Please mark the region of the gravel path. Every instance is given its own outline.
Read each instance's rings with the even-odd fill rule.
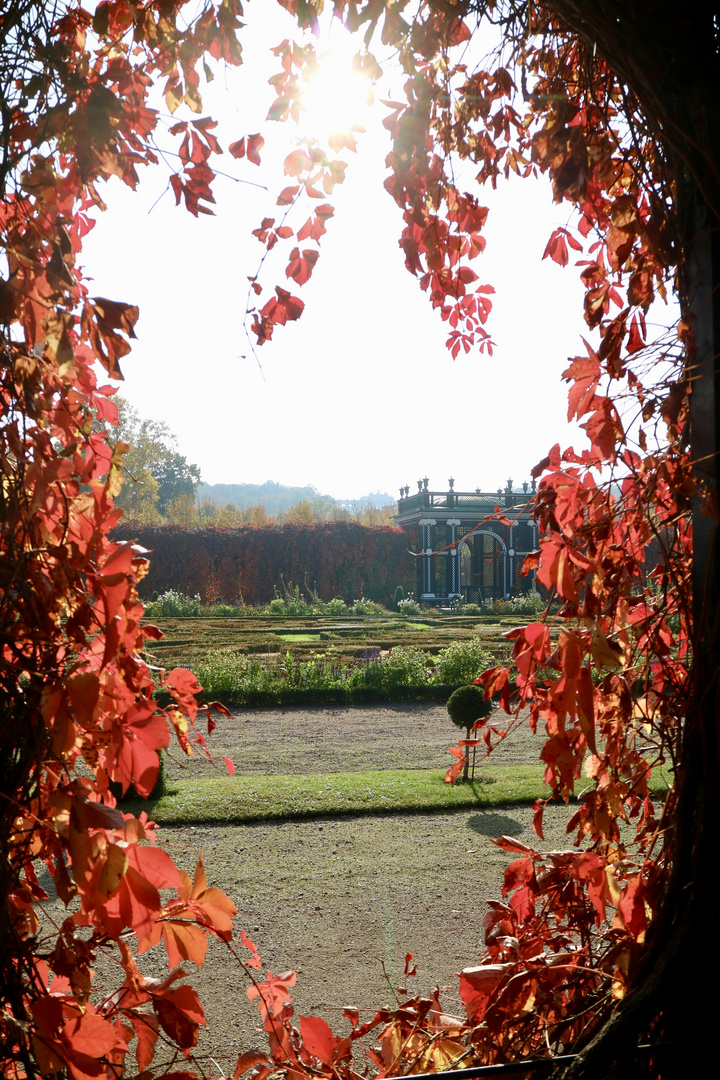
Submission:
[[[239,774],[309,773],[407,768],[447,769],[452,762],[448,747],[456,744],[462,732],[450,722],[445,706],[435,704],[400,703],[373,707],[329,707],[313,709],[290,707],[273,710],[238,710],[229,718],[216,714],[217,727],[208,743],[213,755],[233,758]],[[526,762],[538,759],[542,741],[524,724],[499,746],[488,760],[488,765]],[[168,761],[168,777],[211,775],[214,770],[225,766],[212,765],[197,755],[187,760],[176,752]],[[504,728],[509,718],[499,711],[494,714],[495,725]]]
[[[437,985],[448,987],[445,1003],[449,1012],[457,1006],[455,972],[476,962],[482,946],[482,927],[486,899],[499,898],[503,869],[511,859],[490,840],[505,833],[534,843],[529,807],[433,815],[349,818],[238,827],[162,828],[157,838],[179,864],[191,872],[199,854],[203,855],[209,880],[230,895],[238,907],[237,930],[245,929],[274,975],[293,968],[298,974],[293,997],[297,1014],[322,1016],[341,1034],[348,1026],[339,1013],[346,1004],[373,1011],[392,1000],[381,962],[395,985],[402,974],[405,954],[411,951],[419,967],[416,992],[427,992]],[[212,1055],[228,1076],[240,1051],[264,1045],[257,1013],[246,997],[247,979],[227,947],[212,941],[206,962],[192,979],[206,1008],[208,1027],[197,1047],[202,1055]],[[568,813],[562,808],[545,814],[546,848],[567,847],[564,827]],[[163,975],[163,957],[140,957],[142,971]]]
[[[412,952],[418,965],[417,992],[446,985],[449,1012],[457,1001],[455,972],[478,961],[486,899],[499,898],[503,871],[510,858],[490,841],[503,833],[534,841],[528,807],[509,808],[438,815],[363,817],[233,827],[161,828],[157,838],[179,864],[192,873],[198,855],[202,853],[210,882],[228,892],[238,907],[237,930],[246,929],[272,973],[297,970],[297,984],[293,996],[298,1014],[320,1014],[341,1033],[348,1026],[339,1014],[347,1003],[372,1011],[392,999],[382,964],[394,985],[401,976],[406,952]],[[214,754],[233,757],[239,773],[300,773],[407,767],[446,769],[457,734],[443,706],[402,704],[377,707],[257,710],[243,710],[220,720],[210,742]],[[193,979],[205,1006],[209,1026],[197,1049],[206,1059],[210,1053],[228,1076],[240,1051],[264,1046],[258,1015],[246,998],[247,980],[230,950],[219,942],[212,942],[206,962]],[[503,743],[487,764],[537,761],[542,739],[524,728]],[[565,847],[566,809],[545,814],[546,847]],[[213,768],[197,756],[186,763],[170,762],[168,777],[207,774]],[[162,975],[164,955],[141,957],[141,968],[148,974]]]

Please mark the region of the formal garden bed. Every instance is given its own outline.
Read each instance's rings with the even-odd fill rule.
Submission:
[[[204,689],[206,698],[232,705],[264,707],[293,704],[344,704],[399,700],[426,700],[445,701],[454,688],[473,680],[481,671],[507,659],[511,648],[504,635],[519,623],[519,614],[487,612],[481,615],[428,611],[417,617],[396,612],[374,611],[362,615],[317,613],[297,615],[259,613],[229,617],[192,614],[193,605],[187,602],[184,615],[162,615],[162,600],[149,608],[147,616],[165,635],[152,643],[145,657],[155,668],[191,667]]]

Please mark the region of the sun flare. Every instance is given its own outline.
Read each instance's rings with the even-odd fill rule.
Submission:
[[[303,118],[302,125],[308,134],[323,142],[336,133],[364,130],[373,100],[373,95],[369,79],[354,67],[350,61],[334,54],[326,54],[321,60],[302,97]]]

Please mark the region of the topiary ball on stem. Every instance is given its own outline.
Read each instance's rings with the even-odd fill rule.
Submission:
[[[485,699],[483,688],[470,683],[455,690],[448,700],[447,707],[450,718],[456,726],[463,728],[466,732],[466,736],[469,740],[472,728],[477,721],[489,717],[492,711],[492,702]],[[467,753],[463,773],[463,781],[468,779],[468,756]]]

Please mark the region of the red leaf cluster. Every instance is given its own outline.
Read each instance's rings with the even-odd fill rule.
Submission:
[[[202,964],[208,934],[228,939],[235,906],[207,884],[200,866],[193,886],[155,842],[153,822],[118,811],[111,782],[149,797],[157,776],[160,754],[176,731],[182,752],[203,742],[194,725],[199,687],[191,673],[176,668],[163,680],[174,704],[158,709],[151,672],[141,657],[147,640],[159,632],[143,625],[137,586],[149,569],[144,549],[109,536],[119,519],[112,500],[120,489],[123,445],[109,446],[104,427],[118,418],[110,387],[97,385],[96,359],[114,380],[134,338],[139,309],[132,304],[89,295],[77,264],[92,205],[103,208],[98,185],[112,174],[134,188],[137,165],[158,160],[151,146],[159,115],[146,104],[152,77],[162,78],[171,112],[184,102],[195,115],[201,111],[197,67],[205,54],[234,63],[240,56],[230,37],[239,26],[240,5],[232,0],[204,12],[196,37],[179,31],[179,6],[144,7],[116,0],[98,4],[93,18],[76,4],[53,8],[31,4],[9,36],[3,30],[3,48],[16,48],[18,71],[28,64],[27,91],[8,114],[3,147],[0,230],[9,276],[2,286],[0,457],[3,462],[0,611],[3,704],[3,852],[6,859],[0,920],[3,943],[0,1053],[3,1075],[25,1077],[66,1073],[75,1080],[119,1075],[133,1051],[140,1071],[152,1067],[158,1038],[190,1055],[204,1017],[194,989],[174,985],[182,971],[159,983],[141,976],[128,942],[141,954],[163,937],[170,962],[188,958]],[[174,123],[169,136],[179,139],[179,169],[170,182],[194,214],[212,202],[210,156],[221,152],[209,117]],[[36,876],[40,867],[48,871],[67,914],[55,922],[39,916],[37,904],[48,899]],[[118,979],[100,994],[94,982],[95,966],[104,955]]]

